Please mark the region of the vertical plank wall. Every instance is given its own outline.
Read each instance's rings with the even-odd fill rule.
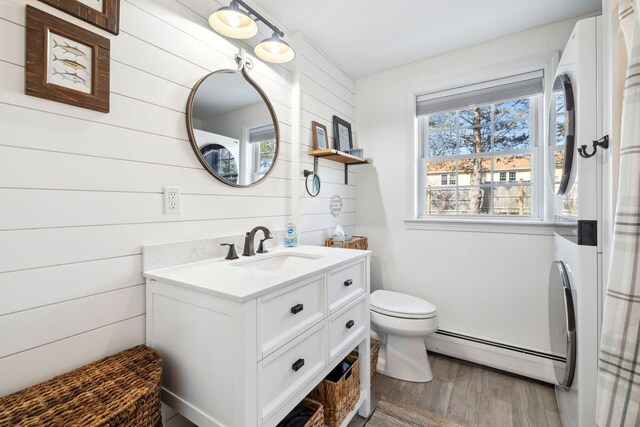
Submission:
[[[300,132],[300,164],[302,169],[313,170],[313,158],[306,153],[313,148],[312,131],[312,121],[317,121],[327,127],[330,143],[335,144],[332,121],[335,114],[351,123],[354,134],[354,146],[358,145],[355,133],[355,87],[354,80],[339,68],[322,52],[304,37],[300,37],[297,48],[301,103]],[[344,165],[320,158],[318,173],[321,179],[321,192],[315,199],[308,195],[302,182],[300,186],[300,219],[299,230],[301,242],[306,244],[323,245],[326,237],[331,237],[337,224],[343,225],[347,234],[353,234],[355,230],[355,189],[357,169],[364,166],[349,167],[349,185],[344,185]],[[329,212],[329,202],[332,195],[339,195],[343,202],[342,213],[336,218]],[[299,179],[304,180],[302,174]]]
[[[258,224],[281,230],[291,214],[292,159],[297,156],[309,162],[305,153],[292,152],[292,109],[293,65],[266,65],[257,60],[251,74],[271,98],[281,126],[281,154],[273,174],[261,185],[242,190],[222,185],[203,170],[190,149],[185,124],[186,101],[194,82],[212,70],[235,67],[233,58],[239,46],[211,32],[205,18],[223,2],[199,0],[121,0],[121,34],[113,36],[35,0],[0,0],[0,136],[0,390],[1,396],[125,348],[144,342],[144,282],[141,269],[141,245],[240,234]],[[32,5],[111,39],[111,113],[104,114],[24,95],[25,4]],[[348,120],[353,117],[353,80],[339,71],[322,53],[305,48],[298,56],[304,79],[302,134],[310,140],[310,119],[329,123],[334,110]],[[301,229],[305,242],[318,243],[333,225],[326,204],[331,193],[345,196],[344,225],[354,225],[354,185],[341,185],[341,169],[322,163],[323,199],[303,200]],[[182,190],[182,214],[163,215],[163,186],[179,186]],[[269,36],[265,30],[257,39]]]

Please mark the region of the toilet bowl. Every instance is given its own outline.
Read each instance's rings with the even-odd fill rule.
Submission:
[[[417,382],[428,382],[432,380],[433,376],[427,355],[424,339],[435,332],[438,328],[438,320],[436,308],[433,304],[419,298],[391,291],[377,290],[370,295],[371,316],[371,326],[381,339],[382,343],[377,369],[382,374],[406,381]]]

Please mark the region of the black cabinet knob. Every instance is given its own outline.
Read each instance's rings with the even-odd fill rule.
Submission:
[[[347,325],[345,325],[347,329],[349,329],[353,327],[355,323],[354,320],[350,320],[345,324]]]
[[[292,307],[291,308],[291,313],[295,315],[296,314],[302,311],[304,307],[303,304],[298,304]]]
[[[344,281],[344,286],[349,286],[353,284],[353,280],[351,279],[346,279],[348,280]]]
[[[302,359],[298,359],[294,364],[293,362],[292,367],[293,371],[297,371],[296,372],[303,367],[305,363],[304,359],[300,358]]]

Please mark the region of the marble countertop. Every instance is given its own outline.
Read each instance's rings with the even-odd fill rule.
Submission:
[[[144,272],[146,278],[187,288],[239,302],[244,302],[315,275],[324,270],[347,264],[370,255],[370,251],[314,246],[299,246],[291,248],[279,247],[271,248],[269,253],[246,257],[241,256],[238,260],[228,260],[217,258]],[[282,255],[294,255],[289,266],[270,272],[268,264],[278,257],[283,260]]]

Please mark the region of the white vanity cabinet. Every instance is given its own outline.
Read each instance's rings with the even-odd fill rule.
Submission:
[[[366,417],[370,413],[369,287],[370,252],[318,247],[301,247],[275,250],[270,253],[236,261],[208,260],[144,272],[147,279],[147,344],[160,352],[164,362],[163,401],[199,426],[273,427],[300,401],[355,347],[359,346],[361,358],[361,397],[349,419],[357,412]],[[267,261],[277,266],[285,256],[302,257],[298,265],[273,271]]]

